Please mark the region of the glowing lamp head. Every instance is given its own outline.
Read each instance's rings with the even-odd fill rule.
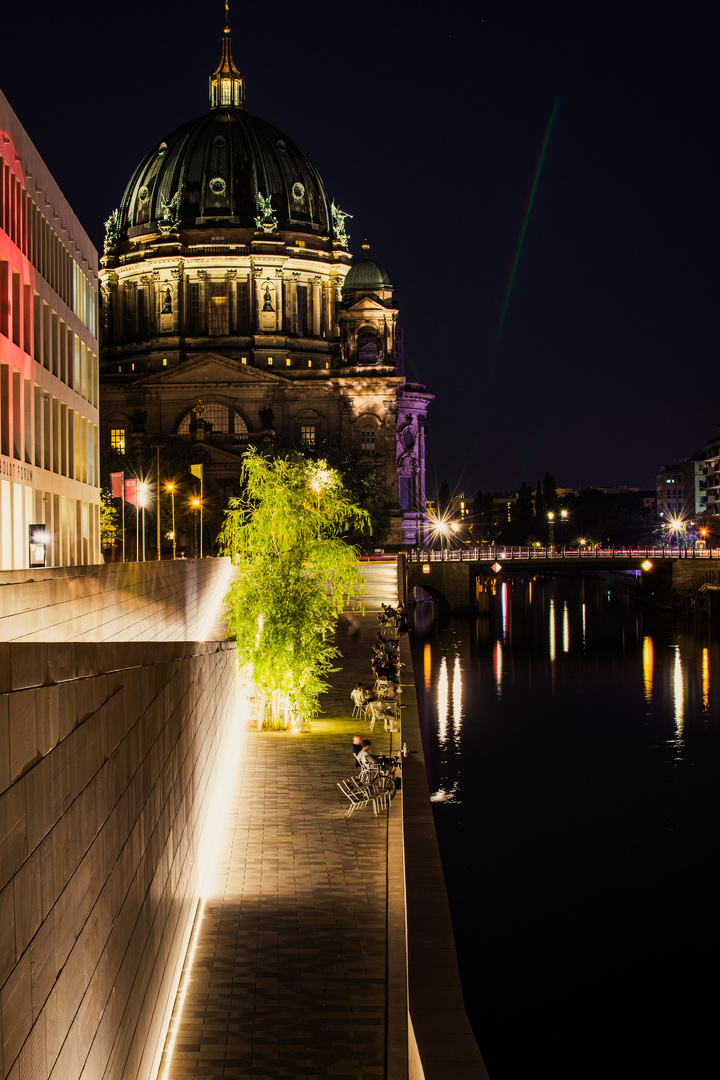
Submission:
[[[652,567],[653,565],[651,561],[646,559],[641,565],[641,567],[644,571],[648,571],[653,568]]]

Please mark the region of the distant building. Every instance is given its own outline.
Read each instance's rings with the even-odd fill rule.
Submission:
[[[715,514],[720,513],[720,425],[714,431],[706,446],[704,465],[704,508],[708,513]]]
[[[318,447],[325,439],[371,458],[395,505],[390,545],[418,545],[424,541],[426,411],[434,396],[405,378],[393,288],[386,270],[367,255],[351,266],[345,213],[334,203],[318,171],[291,137],[246,111],[244,78],[233,62],[229,27],[225,27],[220,65],[210,78],[208,112],[165,136],[146,154],[130,179],[120,206],[107,221],[102,278],[101,445],[123,451],[127,441],[165,433],[203,442],[206,481],[221,501],[238,493],[242,452],[253,444]]]
[[[657,476],[657,512],[666,518],[686,522],[701,514],[705,508],[705,463],[701,454],[672,465],[663,466]]]
[[[23,569],[33,565],[65,566],[100,562],[98,427],[97,253],[3,94],[0,95],[0,570]],[[42,527],[34,530],[34,544],[30,548],[30,526]]]

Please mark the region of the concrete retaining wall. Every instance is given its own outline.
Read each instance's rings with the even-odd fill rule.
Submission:
[[[0,653],[0,1076],[13,1078],[37,1077],[127,1080],[154,1076],[195,913],[211,837],[217,832],[214,798],[220,796],[215,779],[223,759],[238,753],[237,681],[235,649],[227,643],[186,644],[135,644],[2,644]]]
[[[231,572],[229,559],[215,559],[113,564],[0,573],[0,641],[176,641],[209,640],[226,637],[218,618],[222,596],[227,589]]]
[[[424,758],[415,685],[407,676],[413,669],[407,637],[401,639],[401,655],[406,667],[403,696],[402,737],[410,755],[403,759],[401,790],[407,972],[407,1004],[408,1080],[489,1080],[486,1068],[465,1011],[450,911],[436,833]]]

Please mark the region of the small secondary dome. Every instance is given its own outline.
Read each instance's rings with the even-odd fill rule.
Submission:
[[[375,261],[367,257],[351,267],[346,277],[342,288],[343,292],[354,289],[365,290],[381,289],[391,287],[389,276],[383,268]]]

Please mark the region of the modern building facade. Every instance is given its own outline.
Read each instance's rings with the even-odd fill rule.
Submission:
[[[25,569],[34,565],[61,566],[97,563],[100,559],[97,299],[98,255],[4,95],[0,92],[0,570]]]
[[[703,496],[703,509],[712,514],[720,514],[720,425],[714,431],[706,446],[704,454],[703,483],[704,487]]]
[[[352,267],[345,226],[348,215],[334,203],[320,175],[300,147],[284,133],[246,112],[244,79],[233,62],[229,27],[225,26],[220,65],[210,78],[208,113],[167,135],[146,155],[131,177],[120,206],[108,219],[102,268],[101,441],[121,451],[129,440],[171,433],[204,443],[205,476],[221,498],[237,493],[241,452],[253,442],[315,447],[327,439],[372,458],[396,505],[391,544],[421,544],[425,533],[424,496],[426,412],[433,395],[405,378],[392,284],[385,270],[367,254]]]
[[[706,467],[703,455],[699,454],[692,458],[686,459],[672,465],[663,466],[657,476],[657,510],[666,520],[687,523],[706,510],[706,502],[705,477]]]

